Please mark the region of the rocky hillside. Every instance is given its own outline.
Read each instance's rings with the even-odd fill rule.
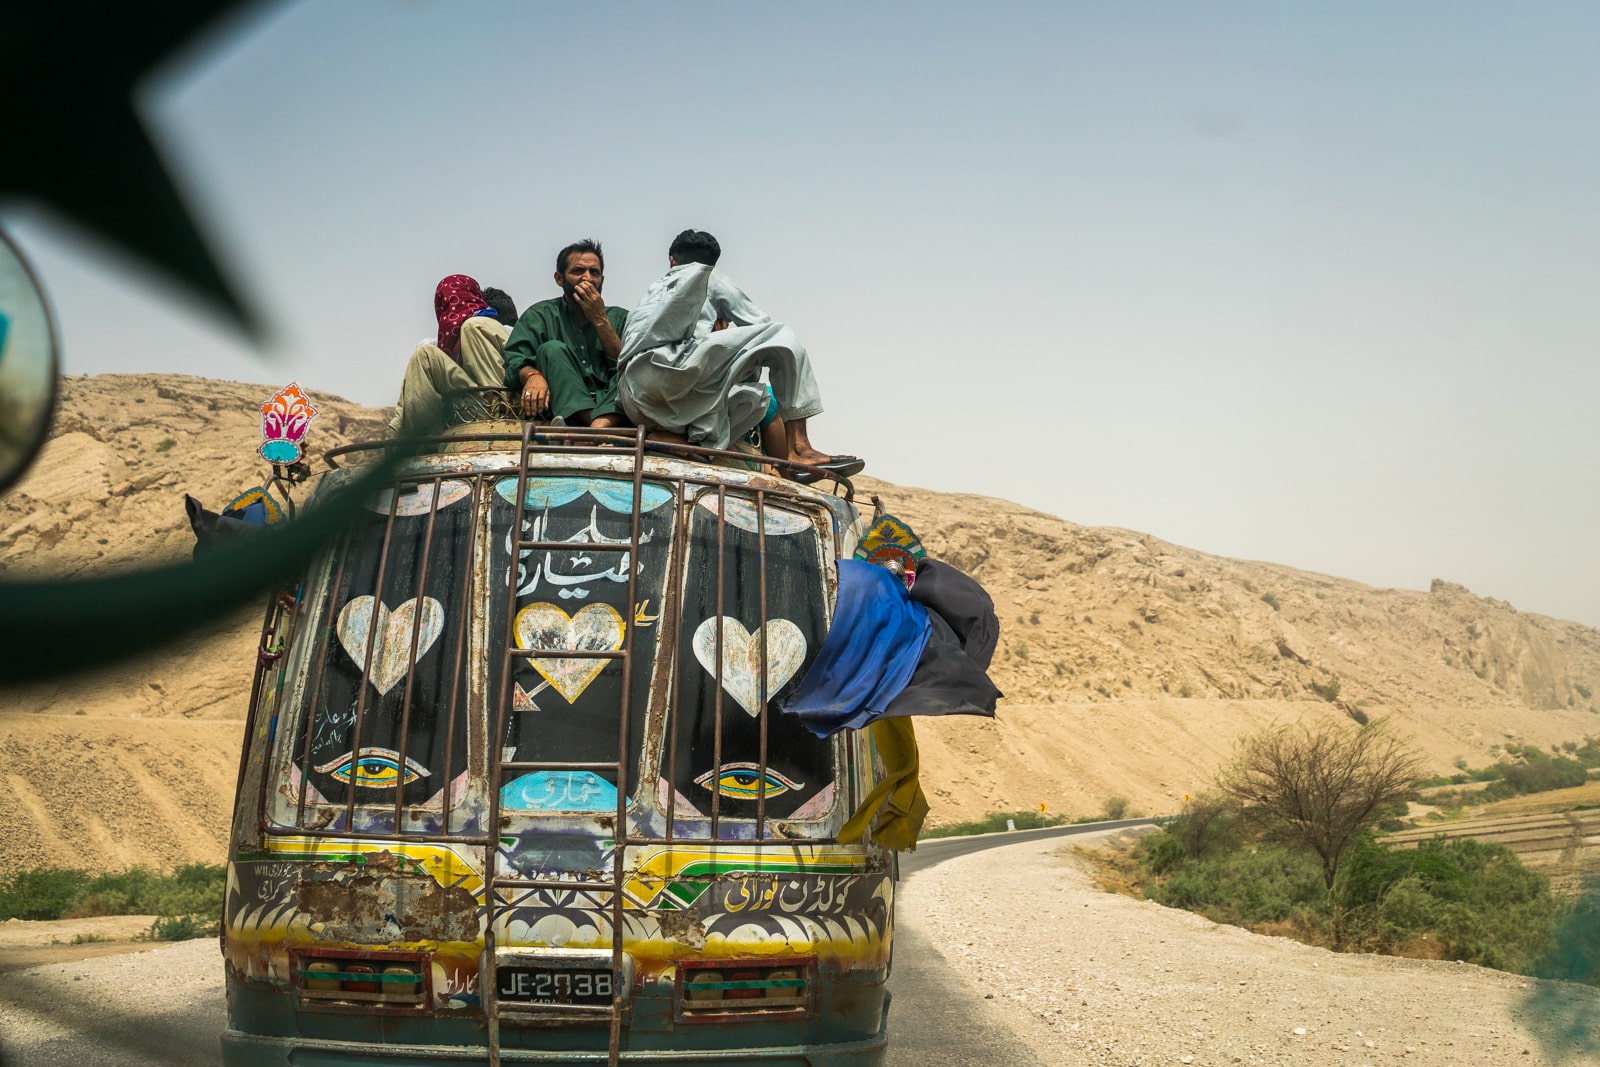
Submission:
[[[938,822],[998,809],[1037,808],[1092,815],[1113,795],[1146,812],[1172,810],[1208,777],[1239,735],[1267,723],[1323,714],[1357,719],[1391,714],[1440,770],[1460,755],[1480,764],[1507,738],[1546,744],[1600,733],[1600,630],[1527,614],[1443,580],[1426,592],[1380,589],[1279,565],[1223,559],[1120,529],[1084,527],[1002,500],[905,488],[861,478],[857,488],[918,529],[931,552],[975,574],[994,595],[1004,628],[994,676],[1007,695],[997,721],[963,719],[920,723],[924,776]],[[0,859],[5,862],[162,863],[221,856],[259,614],[250,607],[208,636],[183,641],[161,657],[52,684],[0,692]],[[181,503],[185,491],[217,508],[258,480],[256,408],[274,388],[175,376],[103,376],[66,380],[62,413],[43,458],[26,480],[0,499],[0,578],[83,574],[184,557],[193,545]],[[376,432],[386,413],[313,393],[320,415],[308,443],[312,454]]]

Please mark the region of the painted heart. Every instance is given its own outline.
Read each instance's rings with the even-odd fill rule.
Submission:
[[[761,709],[760,674],[761,644],[759,633],[753,634],[737,619],[723,615],[722,684],[751,717],[759,716]],[[798,626],[788,619],[769,619],[766,625],[767,664],[766,671],[766,691],[769,699],[797,673],[805,658],[807,641]],[[693,645],[696,658],[705,670],[714,676],[716,671],[717,618],[713,617],[702,622],[695,631]]]
[[[406,600],[392,611],[372,596],[359,596],[351,599],[339,612],[336,630],[340,642],[353,661],[362,666],[368,678],[380,694],[386,694],[408,674],[414,630],[416,634],[416,657],[419,662],[436,642],[443,630],[444,608],[438,600],[428,597],[418,598]],[[377,619],[372,664],[365,660],[373,627],[372,615],[376,603]]]
[[[570,615],[552,603],[534,603],[517,612],[514,629],[517,647],[530,650],[615,651],[623,646],[624,622],[617,610],[606,604],[591,604]],[[531,664],[569,703],[573,703],[612,660],[604,658],[566,658],[530,657]]]

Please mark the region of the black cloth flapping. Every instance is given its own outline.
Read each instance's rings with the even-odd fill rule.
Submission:
[[[942,618],[958,638],[965,654],[986,671],[998,643],[999,625],[992,599],[978,582],[952,565],[928,557],[918,562],[915,581],[908,592],[911,600],[924,604],[932,613]]]
[[[949,564],[925,558],[918,563],[916,579],[910,590],[910,598],[926,607],[930,625],[930,635],[908,685],[888,704],[883,716],[967,714],[993,717],[1001,693],[985,672],[998,643],[999,623],[990,597],[978,582]]]

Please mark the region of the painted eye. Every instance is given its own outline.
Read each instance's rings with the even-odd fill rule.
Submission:
[[[760,765],[753,762],[724,764],[720,773],[708,770],[693,780],[697,784],[720,795],[739,800],[755,800],[763,796],[771,798],[804,786],[804,782],[796,782],[771,768],[767,767],[764,778]]]
[[[416,761],[408,757],[402,769],[399,755],[396,751],[384,748],[368,747],[353,755],[348,753],[315,768],[316,772],[329,774],[339,781],[353,784],[360,788],[386,789],[408,784],[420,778],[429,776],[430,772]]]

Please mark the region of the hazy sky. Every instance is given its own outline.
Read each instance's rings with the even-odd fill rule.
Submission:
[[[1081,523],[1124,526],[1204,550],[1412,589],[1441,576],[1526,609],[1600,625],[1600,504],[1594,464],[1600,437],[1600,8],[1591,3],[1352,3],[478,4],[371,1],[266,5],[160,75],[142,104],[224,254],[276,333],[260,351],[43,212],[15,205],[1,216],[40,271],[60,318],[68,372],[182,372],[327,390],[372,404],[393,402],[406,355],[432,329],[431,288],[458,271],[509,290],[520,306],[554,295],[553,253],[583,235],[605,242],[608,301],[630,307],[665,266],[665,245],[683,227],[711,229],[724,243],[723,268],[809,345],[828,409],[812,426],[819,447],[867,456],[871,474],[906,484],[1003,496]]]

